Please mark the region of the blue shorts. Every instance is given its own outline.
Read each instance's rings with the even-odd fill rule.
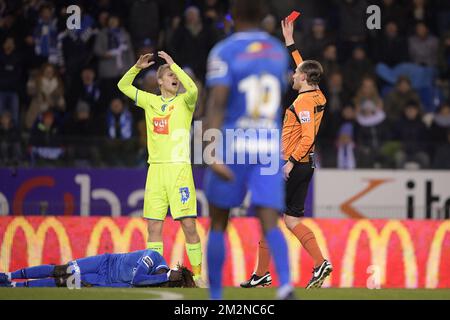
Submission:
[[[209,168],[205,171],[204,186],[206,196],[209,202],[215,206],[222,209],[228,209],[241,206],[247,192],[251,191],[251,205],[272,208],[280,212],[284,212],[285,204],[285,187],[282,172],[279,168],[275,174],[269,175],[265,175],[261,174],[261,168],[268,167],[259,164],[249,165],[240,165],[236,164],[228,166],[234,174],[235,179],[231,181],[226,181],[219,177]]]
[[[103,254],[100,255],[78,259],[70,263],[71,265],[78,266],[81,274],[81,280],[93,286],[107,286],[111,284],[111,282],[109,279],[110,270],[109,265],[110,254]]]

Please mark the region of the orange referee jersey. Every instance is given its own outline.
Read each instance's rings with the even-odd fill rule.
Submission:
[[[315,139],[319,129],[323,115],[323,111],[326,103],[326,99],[320,89],[301,92],[291,106],[286,109],[283,125],[282,134],[282,149],[284,160],[290,159],[297,162],[308,162],[310,153],[314,151],[315,143]],[[297,66],[303,61],[299,52],[295,49],[294,44],[288,47]]]

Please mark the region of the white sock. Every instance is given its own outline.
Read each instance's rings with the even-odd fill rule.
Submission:
[[[8,272],[6,273],[8,280],[9,281],[11,282],[12,278],[11,276],[11,272]]]

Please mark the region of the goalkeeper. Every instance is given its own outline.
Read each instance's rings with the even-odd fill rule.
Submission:
[[[76,284],[76,277],[79,276],[80,285],[87,287],[147,287],[151,286],[166,287],[195,287],[195,283],[191,273],[186,267],[180,267],[177,269],[171,270],[164,259],[158,252],[150,250],[140,250],[135,252],[120,254],[105,254],[93,256],[75,260],[63,265],[42,265],[22,269],[9,273],[0,273],[0,287],[69,287]],[[17,279],[27,279],[27,281],[21,282],[12,282]]]
[[[167,63],[160,66],[157,71],[157,79],[162,95],[155,95],[138,89],[132,85],[135,78],[140,71],[154,64],[151,60],[152,54],[141,55],[137,62],[122,78],[118,84],[118,88],[127,96],[133,100],[137,106],[144,109],[148,135],[147,142],[149,156],[148,160],[149,166],[145,189],[143,216],[148,220],[148,236],[147,249],[155,250],[163,256],[163,245],[162,236],[163,224],[169,205],[173,219],[179,221],[185,236],[187,253],[194,275],[195,281],[200,280],[201,272],[202,253],[200,239],[196,228],[197,206],[195,189],[190,161],[190,128],[198,94],[198,89],[193,81],[173,60],[166,52],[159,51],[157,55]],[[180,81],[187,92],[179,93]]]

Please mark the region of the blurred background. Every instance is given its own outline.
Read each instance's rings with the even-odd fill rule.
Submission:
[[[228,0],[180,0],[18,1],[0,0],[0,166],[10,167],[145,167],[147,158],[144,113],[116,90],[116,83],[141,53],[165,50],[196,79],[201,91],[194,120],[201,120],[204,115],[205,93],[203,89],[207,55],[212,46],[233,32]],[[450,59],[450,1],[440,0],[330,0],[316,1],[272,0],[261,27],[282,40],[279,22],[294,9],[303,14],[296,24],[296,44],[305,58],[319,60],[325,68],[325,75],[321,85],[328,99],[328,105],[318,141],[318,151],[321,166],[325,168],[395,168],[450,169],[450,116],[449,93]],[[142,71],[136,85],[147,91],[158,93],[155,69]],[[369,4],[378,4],[381,9],[381,30],[368,30],[366,9]],[[80,30],[68,30],[66,7],[72,4],[80,6],[82,15]],[[284,106],[290,105],[296,95],[292,90],[286,94]]]
[[[116,83],[141,54],[165,50],[194,78],[199,88],[199,97],[194,120],[202,120],[205,115],[205,92],[204,85],[207,55],[213,46],[234,31],[227,0],[116,0],[80,1],[0,0],[0,217],[0,271],[43,263],[58,263],[96,253],[136,250],[145,247],[146,225],[141,217],[147,168],[146,131],[143,111],[117,91]],[[321,86],[328,100],[316,146],[320,169],[315,172],[306,203],[306,224],[314,231],[325,254],[333,263],[335,270],[325,285],[337,287],[368,286],[368,270],[374,265],[381,270],[381,286],[405,288],[450,288],[450,282],[450,23],[450,0],[269,0],[268,12],[260,27],[281,40],[280,21],[294,9],[302,13],[295,26],[295,42],[304,58],[320,60],[325,71]],[[256,257],[259,228],[247,198],[242,207],[233,209],[229,232],[233,241],[225,278],[225,285],[236,285],[252,272]],[[165,225],[165,258],[172,264],[185,261],[184,239],[178,225],[169,219]],[[283,228],[289,244],[295,285],[305,286],[313,263]],[[197,192],[200,234],[203,246],[209,222],[207,200],[202,190],[204,165],[194,164],[194,176]],[[158,60],[156,65],[140,73],[135,83],[141,89],[157,94],[156,68],[163,62]],[[68,31],[66,7],[74,4],[82,8],[80,29]],[[381,11],[381,30],[367,29],[367,6],[377,4]],[[289,89],[284,98],[283,107],[288,107],[297,95]],[[201,131],[192,129],[192,136],[201,140]],[[203,151],[193,148],[192,155],[197,157]]]

